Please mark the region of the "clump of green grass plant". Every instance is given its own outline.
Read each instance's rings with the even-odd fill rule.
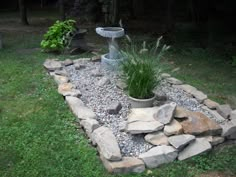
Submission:
[[[142,47],[140,47],[132,42],[128,36],[127,38],[130,43],[122,53],[124,58],[121,66],[124,80],[128,87],[128,92],[129,96],[139,99],[146,99],[150,98],[154,96],[153,89],[158,85],[160,78],[160,74],[162,69],[161,65],[160,60],[165,52],[171,47],[164,44],[161,48],[160,43],[162,37],[158,38],[155,46],[151,45],[147,47],[146,43],[144,40]]]

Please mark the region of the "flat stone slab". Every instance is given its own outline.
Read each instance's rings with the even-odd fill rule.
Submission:
[[[69,92],[73,91],[71,90],[74,89],[74,85],[70,83],[62,83],[64,84],[60,84],[58,87],[58,93],[62,95],[64,95],[64,93]]]
[[[178,160],[184,160],[190,158],[194,156],[202,153],[207,151],[211,149],[211,144],[204,138],[196,138],[195,141],[194,141],[187,146],[184,150],[179,153]]]
[[[165,79],[171,77],[171,75],[167,73],[162,73],[161,76],[162,79]]]
[[[135,108],[131,109],[131,113],[128,116],[128,121],[129,123],[139,121],[147,121],[145,122],[152,121],[156,121],[153,116],[157,111],[158,111],[159,107],[154,107],[150,108]]]
[[[159,131],[159,132],[148,134],[144,137],[145,140],[150,143],[154,145],[169,145],[168,138],[163,132]]]
[[[154,118],[158,121],[163,124],[167,124],[171,122],[173,118],[176,106],[176,103],[172,102],[171,103],[160,106],[156,113],[154,114]]]
[[[222,129],[216,122],[212,120],[202,113],[200,112],[192,112],[189,116],[187,120],[185,120],[182,122],[181,123],[182,126],[185,134],[200,135],[217,135],[221,134],[222,130]]]
[[[216,102],[209,99],[205,99],[207,100],[204,100],[204,105],[205,105],[210,109],[216,109],[216,108],[219,104]]]
[[[66,83],[70,82],[69,81],[68,77],[59,75],[54,75],[54,79],[58,85]]]
[[[84,104],[80,99],[75,97],[67,96],[66,98],[66,102],[67,102],[70,108],[74,114],[78,119],[94,119],[96,118],[96,114],[90,109],[84,105]]]
[[[231,111],[230,118],[230,120],[236,120],[236,110],[232,110],[234,111]]]
[[[71,59],[67,59],[63,61],[62,60],[62,65],[66,66],[73,65],[73,61]]]
[[[179,150],[184,148],[187,145],[195,140],[195,136],[188,134],[184,134],[182,135],[178,135],[172,136],[168,138],[169,143],[177,149]]]
[[[232,110],[230,106],[227,104],[223,105],[219,105],[216,107],[217,111],[220,115],[226,119],[228,119],[230,116]]]
[[[98,146],[98,148],[100,152],[105,159],[112,161],[118,161],[122,159],[121,152],[115,137],[111,130],[108,128],[103,126],[94,130],[92,134],[93,137]]]
[[[53,59],[47,59],[44,63],[43,65],[46,69],[50,71],[61,70],[62,69],[62,65],[61,62]]]
[[[68,74],[66,70],[62,69],[63,70],[55,70],[55,74],[58,75],[68,77]]]
[[[220,136],[208,136],[203,138],[207,138],[205,139],[213,146],[215,146],[224,142],[225,140],[225,138]]]
[[[167,76],[166,81],[174,85],[178,85],[183,84],[183,82],[173,77],[168,77]]]
[[[136,134],[149,133],[161,130],[163,129],[164,125],[160,123],[157,121],[148,121],[150,122],[142,121],[136,121],[138,122],[134,122],[128,123],[127,129],[126,131],[131,134]]]
[[[62,95],[66,97],[67,96],[78,97],[78,98],[82,96],[82,95],[80,91],[81,90],[75,89],[70,90],[72,91],[68,91],[62,92]]]
[[[108,171],[108,172],[113,173],[140,173],[144,171],[145,170],[145,166],[142,160],[139,159],[134,157],[123,157],[121,161],[117,161],[113,162],[109,161],[102,156],[100,156],[100,158],[102,161],[105,167]]]
[[[171,123],[166,125],[165,124],[164,130],[164,134],[167,136],[182,134],[183,133],[183,129],[181,124],[177,121],[174,119],[173,119]]]
[[[207,99],[207,95],[206,95],[202,92],[198,90],[194,87],[190,85],[186,84],[182,85],[176,85],[173,87],[178,88],[184,90],[185,92],[191,94],[194,98],[195,96],[196,100],[200,102],[201,103],[205,100]]]
[[[148,168],[155,168],[163,164],[168,163],[169,163],[175,160],[178,155],[177,151],[171,146],[161,145],[163,146],[158,146],[153,148],[146,152],[140,155],[139,154],[139,158],[143,160],[145,164]]]

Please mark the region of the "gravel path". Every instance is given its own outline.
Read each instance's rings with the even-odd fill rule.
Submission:
[[[70,79],[73,84],[81,91],[82,95],[81,99],[96,113],[98,122],[102,125],[109,127],[113,132],[116,137],[121,150],[122,156],[137,156],[141,153],[145,152],[154,146],[148,143],[144,139],[144,135],[132,135],[127,133],[120,130],[120,124],[127,120],[127,116],[130,110],[130,106],[128,102],[127,97],[116,85],[116,82],[118,78],[113,72],[106,71],[102,69],[99,62],[91,62],[83,61],[84,69],[75,70],[74,64],[65,68],[70,75]],[[171,87],[172,86],[164,81],[163,80],[158,88],[160,94],[166,95],[169,101],[173,101],[177,103],[177,105],[181,106],[189,110],[196,111],[200,111],[205,113],[210,117],[212,117],[208,112],[202,109],[200,104],[193,98],[188,95],[183,91],[179,89]],[[118,115],[112,115],[108,114],[106,110],[114,101],[118,101],[122,104],[122,108]],[[104,76],[110,79],[110,83],[100,86],[97,84],[102,77]],[[99,70],[103,76],[94,76],[93,73]]]

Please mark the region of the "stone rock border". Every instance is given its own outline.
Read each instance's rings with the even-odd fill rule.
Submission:
[[[84,68],[82,61],[100,62],[100,56],[95,56],[91,58],[82,58],[75,60],[68,59],[64,61],[59,61],[55,59],[47,59],[43,65],[48,70],[49,75],[53,76],[55,81],[58,85],[58,93],[65,97],[65,99],[71,110],[76,117],[78,122],[84,130],[94,146],[96,146],[100,155],[101,160],[108,171],[114,173],[127,173],[131,172],[140,173],[144,171],[145,167],[150,168],[155,168],[162,164],[169,163],[177,159],[183,160],[207,151],[213,147],[227,140],[236,140],[236,110],[232,110],[229,105],[221,105],[209,99],[207,95],[192,86],[188,85],[166,73],[162,73],[162,78],[169,82],[172,86],[182,90],[191,95],[200,103],[205,104],[205,109],[220,121],[218,124],[200,112],[192,112],[179,107],[175,103],[171,103],[158,107],[148,108],[132,109],[127,122],[123,129],[132,134],[146,133],[145,140],[150,143],[157,146],[152,148],[138,157],[122,157],[117,141],[111,130],[104,126],[100,126],[96,118],[96,114],[89,108],[83,102],[80,98],[82,94],[70,81],[68,74],[63,68],[65,66],[74,65],[76,69]],[[115,102],[108,110],[115,114],[122,106]],[[144,121],[142,115],[146,116]],[[107,80],[102,81],[107,83]]]

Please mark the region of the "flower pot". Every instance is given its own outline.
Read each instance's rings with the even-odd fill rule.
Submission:
[[[146,99],[140,99],[134,98],[130,96],[129,95],[129,100],[131,104],[131,107],[134,108],[142,108],[153,107],[153,105],[154,101],[156,97],[155,94],[152,98]]]

